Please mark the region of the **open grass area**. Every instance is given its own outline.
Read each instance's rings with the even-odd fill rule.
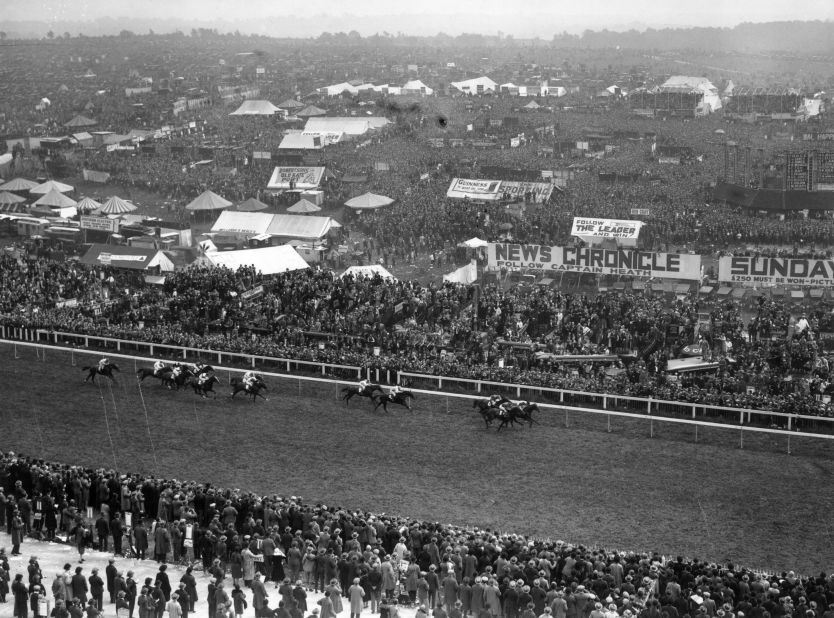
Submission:
[[[219,372],[223,384],[217,400],[201,400],[190,391],[170,392],[150,378],[138,390],[132,361],[123,362],[117,383],[84,384],[80,365],[98,357],[74,354],[78,366],[72,366],[70,352],[47,350],[45,362],[31,348],[0,346],[0,448],[63,462],[203,481],[259,492],[302,495],[307,501],[399,514],[437,521],[517,532],[616,549],[657,551],[718,561],[731,560],[754,568],[793,569],[809,574],[831,566],[834,495],[830,488],[834,465],[829,442],[793,439],[789,456],[785,438],[745,434],[742,450],[736,430],[700,430],[696,443],[693,428],[654,423],[652,430],[643,420],[611,419],[596,415],[569,414],[542,412],[541,425],[499,433],[488,431],[466,400],[421,395],[412,412],[393,406],[391,414],[373,413],[367,400],[345,407],[338,397],[338,387],[270,377],[269,402],[229,399],[228,372]]]

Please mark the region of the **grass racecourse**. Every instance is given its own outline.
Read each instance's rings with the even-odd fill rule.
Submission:
[[[794,569],[805,575],[834,567],[834,506],[832,441],[794,438],[789,456],[785,437],[745,434],[742,450],[736,430],[700,429],[696,443],[692,427],[653,423],[653,438],[645,420],[613,418],[588,414],[563,414],[541,411],[541,425],[498,433],[487,429],[466,400],[419,395],[412,412],[392,405],[390,414],[374,413],[368,400],[353,401],[348,409],[338,398],[338,386],[270,376],[268,402],[229,398],[228,371],[219,371],[222,383],[217,400],[202,400],[190,391],[170,392],[149,378],[138,388],[134,368],[152,364],[118,359],[122,372],[116,383],[84,384],[80,366],[98,357],[71,353],[48,349],[44,358],[32,348],[1,344],[0,357],[0,448],[49,460],[205,482],[264,493],[303,496],[306,501],[530,535],[620,550],[650,551],[736,563],[767,570]]]

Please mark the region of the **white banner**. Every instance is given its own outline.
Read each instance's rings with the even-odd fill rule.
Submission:
[[[737,256],[719,258],[719,281],[748,285],[772,284],[777,285],[803,285],[821,287],[834,287],[834,260],[824,260],[800,258],[789,258]]]
[[[466,284],[470,284],[477,280],[477,264],[475,260],[471,260],[469,264],[463,266],[449,274],[443,276],[443,281],[448,282]]]
[[[574,217],[571,235],[583,237],[598,238],[627,239],[637,240],[643,222],[638,221],[599,219]]]
[[[273,189],[314,189],[318,188],[324,173],[325,167],[276,167],[268,184],[268,188]]]
[[[80,228],[84,229],[100,231],[105,231],[113,233],[117,233],[119,228],[119,223],[118,219],[110,219],[106,217],[101,217],[85,215],[82,215],[80,219]]]
[[[524,197],[527,192],[532,193],[532,201],[536,203],[542,203],[548,200],[554,187],[551,183],[539,182],[511,181],[501,181],[501,194],[504,195],[508,194],[512,197]]]
[[[498,200],[500,195],[501,181],[493,180],[478,180],[455,178],[454,177],[447,192],[447,197],[452,198],[462,199],[466,198],[481,201],[494,201]]]
[[[515,269],[528,268],[544,270],[550,272],[574,272],[604,275],[618,275],[672,279],[699,280],[701,271],[701,255],[647,252],[630,249],[606,249],[529,245],[502,243],[489,243],[487,254],[489,267]]]

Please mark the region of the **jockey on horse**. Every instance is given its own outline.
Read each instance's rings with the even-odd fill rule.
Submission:
[[[197,382],[198,386],[204,386],[211,379],[212,375],[212,371],[205,371],[202,369],[206,366],[199,364],[197,366],[198,377]]]
[[[247,389],[252,390],[260,383],[263,383],[261,378],[254,370],[249,370],[244,373],[242,380]]]
[[[99,373],[103,373],[110,364],[111,364],[109,359],[105,357],[103,357],[99,360],[98,364],[97,369]]]
[[[161,360],[157,360],[153,366],[153,374],[157,377],[161,377],[161,373],[166,369],[166,363]]]
[[[172,379],[175,380],[183,373],[184,369],[183,365],[178,362],[174,364],[174,365],[172,373]]]

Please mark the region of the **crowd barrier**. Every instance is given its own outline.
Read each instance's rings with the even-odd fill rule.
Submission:
[[[251,368],[275,377],[340,384],[353,384],[364,377],[381,383],[406,383],[409,389],[419,393],[472,400],[496,393],[537,402],[543,409],[646,419],[649,423],[664,422],[827,439],[834,439],[834,418],[787,413],[768,410],[747,409],[604,393],[585,392],[535,386],[379,369],[295,359],[288,359],[234,352],[211,350],[41,329],[26,329],[0,325],[0,337],[5,343],[91,355],[105,353],[111,356],[149,363],[158,358],[191,362],[202,361],[222,370],[241,372]],[[127,352],[145,353],[138,356]]]

